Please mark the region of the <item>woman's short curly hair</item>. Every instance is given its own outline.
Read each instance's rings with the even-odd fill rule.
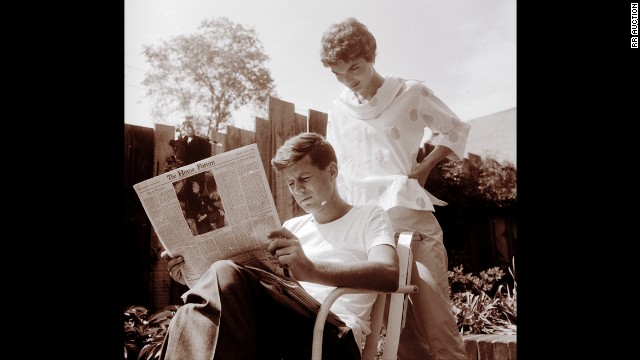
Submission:
[[[354,18],[349,18],[341,22],[331,25],[323,34],[321,42],[321,60],[324,66],[328,67],[355,60],[360,57],[371,63],[375,60],[377,47],[375,38],[368,30],[366,26]]]

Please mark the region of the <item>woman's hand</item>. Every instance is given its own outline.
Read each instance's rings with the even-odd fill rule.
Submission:
[[[445,146],[440,145],[436,145],[434,149],[422,160],[408,176],[410,178],[416,179],[421,186],[425,187],[427,179],[429,176],[431,171],[437,164],[448,156],[453,153],[453,150]]]
[[[182,256],[178,256],[172,259],[165,250],[161,253],[161,257],[168,260],[168,267],[171,278],[177,282],[186,286],[186,282],[182,274],[182,265],[184,264],[184,260]]]
[[[426,181],[430,173],[432,168],[429,167],[423,163],[420,163],[413,172],[412,172],[407,176],[411,179],[416,179],[420,185],[421,187],[425,187]]]

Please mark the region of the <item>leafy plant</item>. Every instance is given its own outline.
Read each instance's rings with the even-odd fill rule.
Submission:
[[[503,283],[496,286],[506,273],[498,267],[491,268],[481,272],[477,275],[470,273],[464,273],[462,265],[454,267],[448,274],[451,292],[452,309],[457,318],[458,328],[461,334],[517,334],[517,295],[515,278],[515,259],[514,266],[509,268],[509,272],[514,280],[513,289]],[[159,312],[152,314],[143,306],[131,306],[124,311],[124,359],[147,360],[158,358],[163,340],[166,335],[169,323],[180,306],[176,305],[169,305]],[[376,356],[378,360],[382,355],[386,332],[383,327]],[[487,294],[495,288],[494,296]]]
[[[124,313],[124,359],[143,359],[147,360],[159,357],[162,343],[165,337],[169,324],[175,313],[180,306],[176,305],[169,305],[159,312],[152,314],[143,306],[132,306],[126,309]]]
[[[509,271],[514,280],[513,289],[504,284],[498,285],[493,296],[487,294],[505,274],[500,268],[496,267],[483,271],[478,275],[463,272],[463,267],[459,266],[448,272],[451,289],[452,308],[457,318],[458,328],[461,334],[517,334],[517,310],[516,306],[517,298],[515,272],[509,267]]]
[[[464,210],[484,208],[502,209],[513,208],[517,201],[517,170],[511,162],[506,161],[501,163],[495,160],[490,154],[481,158],[479,157],[462,161],[453,161],[446,159],[441,162],[433,169],[425,186],[427,190],[438,198],[445,199],[449,204],[457,206]],[[425,143],[426,153],[432,151],[433,145]]]

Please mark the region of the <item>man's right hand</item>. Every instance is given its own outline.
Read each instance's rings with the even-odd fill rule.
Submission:
[[[184,260],[182,256],[178,256],[172,259],[167,252],[163,251],[161,254],[161,257],[168,260],[168,267],[171,278],[177,282],[186,286],[186,282],[182,274],[182,267]]]

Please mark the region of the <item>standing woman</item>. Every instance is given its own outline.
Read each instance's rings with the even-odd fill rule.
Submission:
[[[412,242],[415,265],[411,281],[419,287],[419,292],[409,295],[410,303],[407,325],[401,335],[398,355],[400,359],[466,360],[467,356],[451,306],[447,273],[448,261],[441,228],[434,215],[434,205],[447,205],[426,191],[425,184],[432,169],[443,159],[459,160],[463,158],[470,125],[464,122],[421,81],[401,78],[391,74],[380,75],[374,67],[376,52],[376,39],[365,26],[353,17],[328,27],[322,37],[321,61],[345,87],[333,104],[328,114],[327,139],[334,147],[339,161],[339,187],[346,201],[355,205],[377,204],[383,207],[391,217],[394,232],[414,230],[420,233],[420,239]],[[434,149],[418,164],[417,158],[425,128],[429,128],[435,135]]]

